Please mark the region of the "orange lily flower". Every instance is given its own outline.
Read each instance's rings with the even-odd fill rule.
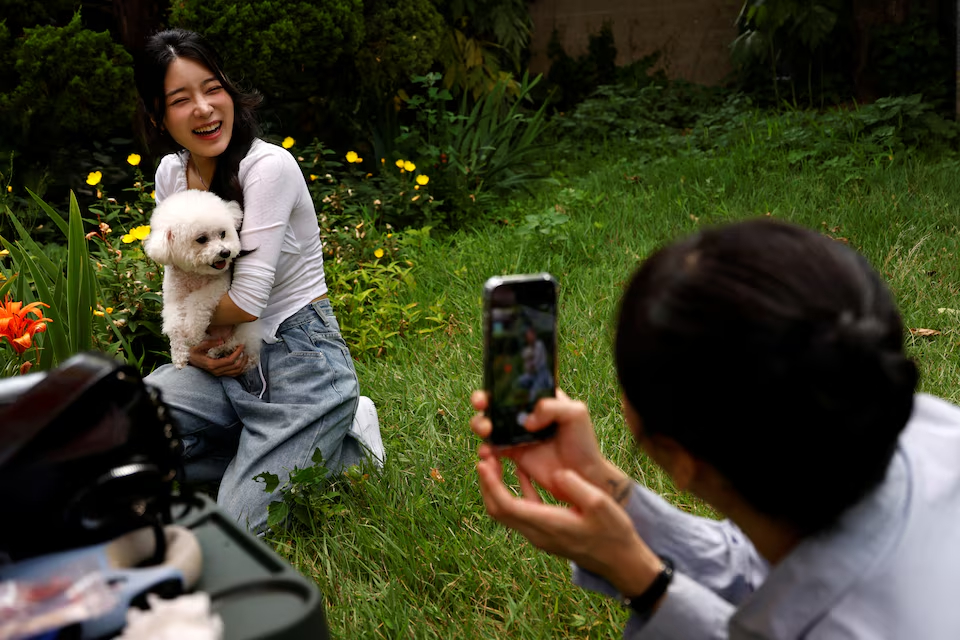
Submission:
[[[37,301],[24,307],[22,301],[11,301],[8,294],[0,308],[0,343],[4,337],[10,344],[19,356],[32,346],[34,334],[46,331],[46,324],[53,321],[45,317],[39,307],[49,307],[49,305]],[[27,318],[32,314],[34,319]]]

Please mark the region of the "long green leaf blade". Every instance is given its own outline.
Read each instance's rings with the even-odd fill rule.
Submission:
[[[65,236],[67,236],[67,224],[60,215],[41,198],[28,188],[26,189],[29,194],[37,203],[51,218]]]

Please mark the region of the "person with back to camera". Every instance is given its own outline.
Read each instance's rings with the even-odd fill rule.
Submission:
[[[478,471],[481,494],[490,515],[544,550],[573,560],[575,583],[621,599],[632,609],[625,638],[836,639],[957,639],[960,633],[960,426],[960,408],[915,390],[919,374],[903,349],[903,327],[891,295],[866,260],[842,244],[806,229],[763,219],[708,230],[660,249],[635,273],[621,300],[614,352],[626,420],[638,444],[672,479],[677,488],[694,493],[729,518],[718,522],[684,513],[629,478],[601,455],[586,406],[563,395],[540,401],[525,427],[535,431],[557,421],[555,439],[502,452],[481,444]],[[500,455],[514,460],[523,496],[515,497],[502,482]],[[489,434],[490,421],[478,414],[470,424],[480,437]],[[544,505],[533,483],[570,506]],[[486,395],[476,391],[472,400],[478,410],[486,409]]]
[[[168,363],[144,379],[157,388],[177,419],[184,446],[184,483],[220,482],[218,505],[253,531],[263,530],[271,497],[253,477],[265,471],[279,475],[282,482],[292,468],[309,466],[318,447],[330,472],[361,462],[370,451],[382,460],[382,445],[375,409],[368,398],[360,398],[354,365],[327,296],[317,216],[304,178],[292,154],[257,137],[259,129],[254,110],[261,100],[256,92],[242,92],[225,76],[219,57],[199,34],[175,28],[152,35],[136,68],[136,80],[148,140],[180,150],[161,159],[154,184],[158,204],[171,194],[190,189],[209,190],[226,200],[239,202],[244,213],[240,236],[242,248],[253,252],[236,260],[231,287],[215,310],[209,331],[212,338],[190,351],[190,365],[179,370]],[[242,346],[223,359],[209,358],[206,353],[238,324],[259,320],[263,331],[260,366],[241,374],[247,361]]]

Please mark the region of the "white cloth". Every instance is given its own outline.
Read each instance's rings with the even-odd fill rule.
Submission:
[[[835,528],[804,540],[774,567],[768,566],[745,535],[730,521],[714,521],[683,513],[648,490],[638,485],[625,508],[640,535],[656,553],[672,558],[677,568],[666,598],[648,622],[632,614],[623,636],[632,640],[777,640],[892,639],[955,640],[960,637],[960,611],[956,597],[960,589],[960,426],[960,408],[928,395],[919,394],[882,485],[846,512]],[[616,596],[610,583],[575,566],[574,581],[583,587]],[[843,473],[811,466],[810,473]]]
[[[229,296],[240,309],[259,318],[263,340],[268,343],[276,343],[276,330],[282,321],[311,301],[327,292],[323,267],[322,248],[316,211],[305,180],[297,162],[289,152],[278,146],[256,139],[239,167],[239,178],[244,197],[244,216],[240,236],[242,248],[254,252],[236,260]],[[157,170],[155,179],[156,199],[158,205],[167,196],[187,189],[186,167],[187,151],[164,156]]]
[[[122,634],[115,640],[221,640],[223,636],[223,622],[219,615],[210,611],[210,599],[207,593],[199,592],[169,600],[162,599],[154,594],[147,594],[148,610],[141,610],[134,607],[127,611],[127,625]]]

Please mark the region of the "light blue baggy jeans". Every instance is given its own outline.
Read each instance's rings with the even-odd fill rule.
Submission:
[[[328,299],[312,302],[282,322],[278,330],[276,344],[263,344],[260,356],[265,388],[256,367],[236,378],[213,376],[191,365],[179,370],[168,363],[146,377],[145,382],[159,389],[177,422],[183,444],[184,467],[182,481],[186,484],[220,482],[218,505],[254,533],[265,529],[268,503],[278,498],[264,491],[264,484],[253,479],[263,471],[278,475],[282,485],[293,468],[310,466],[315,449],[320,448],[326,468],[332,473],[365,460],[367,448],[350,431],[359,396],[357,376],[350,353],[342,337]]]

